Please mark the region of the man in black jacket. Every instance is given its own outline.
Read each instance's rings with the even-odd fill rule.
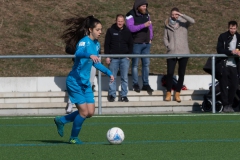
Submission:
[[[105,38],[104,51],[105,54],[126,54],[132,53],[133,43],[133,41],[131,33],[125,25],[125,22],[124,15],[120,14],[119,13],[116,17],[116,23],[111,26],[107,31]],[[109,96],[108,98],[109,102],[113,102],[115,100],[116,94],[116,79],[118,71],[119,70],[120,70],[121,78],[121,98],[118,100],[121,101],[127,102],[129,101],[127,97],[128,89],[128,81],[129,59],[126,55],[126,57],[120,57],[106,58],[106,63],[109,64],[109,68],[111,71],[114,77],[114,81],[111,83],[109,83],[109,90],[108,94]]]
[[[240,53],[239,51],[240,47],[240,35],[237,31],[237,29],[238,25],[236,21],[230,21],[228,24],[228,31],[224,33],[220,34],[219,39],[218,37],[217,50],[218,54],[224,54],[228,56],[226,57],[221,57],[216,59],[216,77],[219,81],[220,88],[221,94],[220,93],[222,103],[224,107],[222,112],[234,112],[232,106],[234,98],[235,95],[237,90],[238,84],[238,77],[239,77],[237,68],[238,68],[239,63],[239,59]]]

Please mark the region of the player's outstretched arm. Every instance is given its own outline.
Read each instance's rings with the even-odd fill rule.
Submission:
[[[102,72],[110,77],[113,75],[111,71],[99,62],[98,63],[94,63],[93,65],[94,67]]]

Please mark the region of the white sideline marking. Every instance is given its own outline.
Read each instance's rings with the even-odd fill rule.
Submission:
[[[109,117],[114,118],[118,118],[135,117],[190,117],[207,116],[238,116],[240,115],[239,113],[229,114],[217,113],[215,114],[170,114],[154,115],[97,115],[93,117],[96,118],[105,118]],[[48,119],[56,117],[54,116],[50,117],[46,117],[42,116],[44,117],[0,117],[0,119]]]

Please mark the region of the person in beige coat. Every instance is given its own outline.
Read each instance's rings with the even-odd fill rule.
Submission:
[[[184,14],[180,13],[178,8],[173,8],[171,11],[170,17],[166,19],[165,23],[164,40],[164,45],[166,46],[167,50],[167,54],[179,54],[179,57],[169,58],[167,58],[167,84],[166,86],[167,92],[165,100],[167,101],[171,101],[172,77],[173,78],[175,68],[177,61],[178,63],[178,77],[179,75],[177,86],[176,85],[175,99],[177,102],[181,102],[180,96],[180,92],[183,85],[185,73],[186,68],[188,60],[188,57],[181,57],[181,54],[190,54],[189,48],[188,45],[188,28],[191,24],[196,23],[194,19]]]

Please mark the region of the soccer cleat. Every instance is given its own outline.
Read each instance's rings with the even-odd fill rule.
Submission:
[[[69,142],[71,144],[83,144],[83,142],[82,141],[77,138],[79,137],[70,137]]]
[[[140,89],[138,84],[134,84],[133,87],[133,91],[140,93]]]
[[[61,121],[59,116],[58,116],[54,118],[54,121],[57,127],[58,134],[62,137],[63,137],[64,133],[64,125]]]

